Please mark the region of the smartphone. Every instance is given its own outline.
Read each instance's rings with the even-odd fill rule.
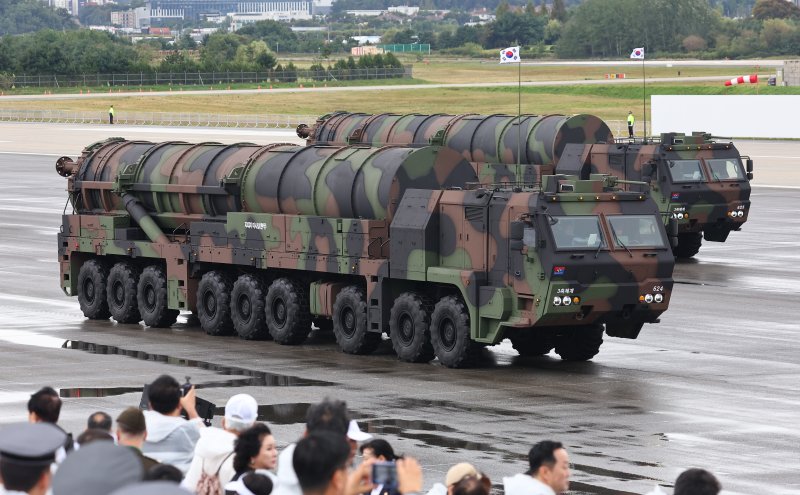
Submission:
[[[397,471],[395,462],[377,462],[372,465],[372,480],[373,484],[383,485],[385,487],[392,488],[397,486]]]

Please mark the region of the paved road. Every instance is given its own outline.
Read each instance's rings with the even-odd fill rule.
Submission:
[[[138,403],[141,385],[160,373],[188,376],[201,387],[199,395],[221,405],[232,393],[247,392],[258,398],[263,419],[271,423],[281,446],[300,435],[306,406],[327,396],[345,399],[368,430],[391,441],[399,451],[418,456],[425,467],[426,486],[441,480],[449,464],[470,459],[495,479],[524,470],[524,454],[534,441],[552,437],[568,444],[575,466],[573,489],[579,494],[644,493],[657,482],[669,484],[684,467],[701,466],[716,471],[730,493],[769,494],[800,493],[800,433],[798,429],[800,363],[796,315],[800,275],[798,242],[800,190],[754,187],[752,216],[742,232],[733,233],[726,244],[706,244],[695,261],[678,264],[672,305],[660,324],[646,327],[638,341],[609,339],[592,363],[563,363],[554,357],[520,360],[507,342],[488,351],[481,370],[450,370],[434,364],[414,365],[397,362],[386,344],[374,356],[356,357],[340,354],[330,336],[316,333],[306,345],[296,347],[207,336],[183,319],[169,331],[83,319],[75,299],[65,297],[58,288],[55,237],[65,203],[64,180],[53,172],[54,156],[22,155],[13,143],[1,143],[0,166],[0,339],[0,424],[24,419],[28,394],[44,384],[53,385],[65,398],[63,425],[79,433],[87,416],[98,408],[116,414],[124,407]],[[41,143],[27,152],[53,147],[67,152],[86,143],[89,131],[57,138],[30,127]]]
[[[73,94],[30,95],[10,95],[0,96],[0,107],[5,100],[54,100],[104,98],[123,98],[141,96],[145,97],[233,94],[266,94],[324,92],[339,92],[366,91],[375,92],[393,90],[407,90],[457,88],[477,88],[517,86],[518,82],[486,82],[482,83],[451,83],[360,86],[286,88],[264,89],[208,90],[169,91],[137,92],[108,92]],[[631,77],[623,79],[572,80],[550,81],[522,81],[521,86],[606,85],[612,85],[642,83],[642,78]],[[647,78],[647,82],[651,84],[656,83],[725,81],[742,74],[733,74],[725,76],[680,77]],[[762,78],[768,77],[768,74],[758,74]]]

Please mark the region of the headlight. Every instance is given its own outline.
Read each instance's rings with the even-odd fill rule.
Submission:
[[[662,294],[655,294],[654,299],[654,301],[657,303],[662,303],[664,298]]]
[[[737,216],[739,217],[743,217],[744,215],[744,211],[740,210],[737,212]]]
[[[570,296],[563,296],[562,304],[565,306],[567,306],[571,305],[572,301]]]
[[[560,306],[562,301],[561,297],[557,296],[555,296],[553,300],[553,304],[556,306]]]
[[[654,299],[652,294],[646,294],[644,298],[644,301],[647,303],[652,303]]]

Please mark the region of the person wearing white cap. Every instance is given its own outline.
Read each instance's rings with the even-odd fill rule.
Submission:
[[[353,461],[358,450],[358,444],[361,442],[368,441],[374,437],[370,434],[359,429],[358,423],[354,420],[350,420],[348,425],[347,436],[351,451],[348,461],[348,465],[352,465]]]
[[[223,486],[235,476],[233,464],[234,443],[241,432],[251,427],[256,421],[258,414],[258,405],[255,399],[247,394],[238,394],[231,397],[227,402],[221,428],[212,427],[202,430],[194,452],[194,457],[190,467],[182,483],[184,487],[195,492],[200,482],[213,484],[218,494],[223,495]]]

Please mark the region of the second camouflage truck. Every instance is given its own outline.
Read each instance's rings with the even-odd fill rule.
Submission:
[[[205,332],[216,335],[235,333],[246,339],[272,339],[282,344],[301,344],[314,325],[332,330],[342,351],[355,354],[371,353],[387,333],[399,358],[411,362],[439,361],[450,368],[468,365],[481,347],[509,338],[521,355],[542,355],[554,349],[565,360],[588,360],[598,352],[604,334],[635,339],[644,323],[654,323],[669,304],[674,262],[656,204],[646,194],[620,191],[613,177],[598,175],[585,180],[564,176],[546,176],[540,188],[464,188],[478,179],[470,162],[446,147],[293,146],[285,145],[154,143],[113,139],[87,147],[77,162],[62,157],[55,168],[66,178],[73,212],[65,215],[58,239],[61,285],[66,294],[77,295],[83,313],[90,318],[163,327],[174,324],[180,310],[195,312]]]
[[[600,118],[590,115],[529,115],[515,116],[511,115],[375,114],[336,112],[321,117],[312,127],[300,125],[296,132],[309,143],[364,143],[373,145],[396,144],[426,144],[433,139],[458,152],[475,164],[481,182],[516,181],[530,182],[550,173],[571,174],[587,179],[593,172],[614,175],[626,180],[647,182],[665,220],[672,216],[678,221],[679,237],[673,253],[680,258],[693,257],[699,250],[703,239],[724,243],[731,231],[739,230],[748,217],[753,165],[749,157],[742,157],[732,143],[715,141],[706,133],[689,134],[667,133],[654,140],[614,139],[610,129]],[[626,188],[643,191],[642,186],[630,184]]]

